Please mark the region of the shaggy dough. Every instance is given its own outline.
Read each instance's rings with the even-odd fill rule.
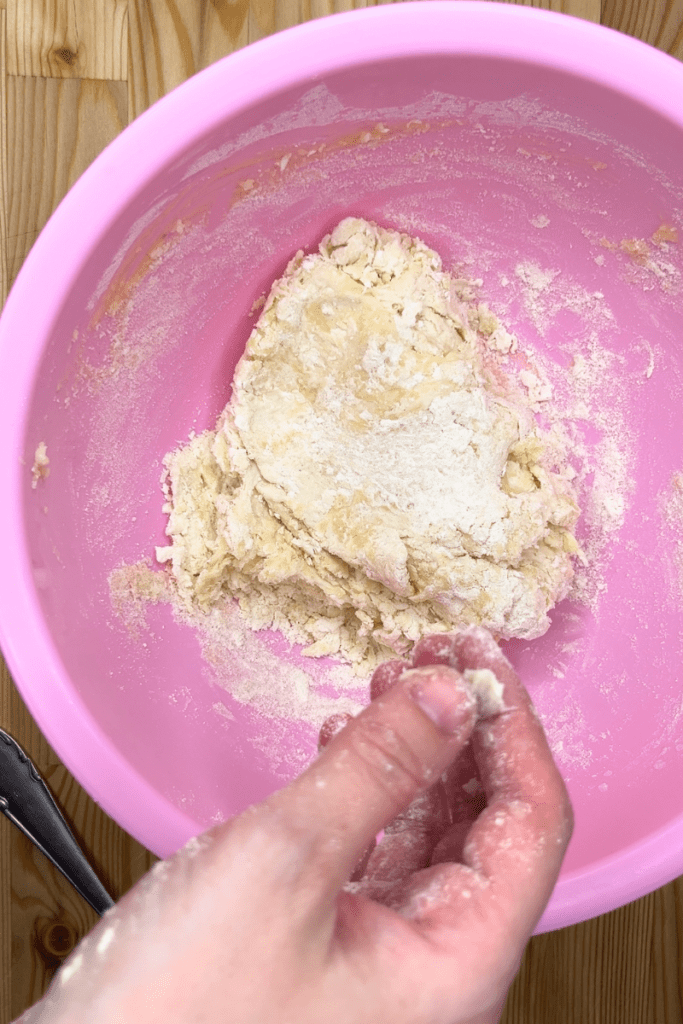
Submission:
[[[236,371],[232,397],[215,430],[196,437],[165,459],[169,547],[157,549],[158,560],[170,562],[179,593],[190,608],[208,608],[233,595],[251,626],[279,628],[291,639],[308,644],[307,655],[338,655],[366,672],[387,657],[405,654],[422,634],[452,630],[457,624],[483,624],[500,637],[537,637],[548,629],[548,609],[567,592],[577,547],[572,532],[578,513],[572,486],[554,464],[550,446],[521,397],[486,368],[481,342],[470,328],[437,254],[416,239],[349,217],[321,242],[318,254],[296,256],[273,288]]]

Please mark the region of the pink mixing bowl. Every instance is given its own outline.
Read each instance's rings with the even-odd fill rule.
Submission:
[[[526,344],[561,366],[579,349],[617,435],[612,450],[596,447],[596,479],[606,494],[621,474],[621,491],[601,506],[613,530],[589,604],[565,601],[542,640],[507,645],[539,708],[575,806],[577,826],[562,874],[539,930],[566,926],[634,899],[683,872],[683,627],[675,521],[663,511],[673,474],[683,466],[683,344],[680,246],[675,239],[683,224],[683,67],[665,54],[591,23],[527,8],[465,1],[384,6],[315,21],[249,46],[189,80],[138,119],[100,156],[63,201],[27,258],[0,322],[0,477],[4,481],[0,517],[4,565],[0,589],[0,641],[32,715],[67,766],[110,815],[161,857],[211,823],[239,811],[283,783],[315,752],[315,722],[293,723],[242,701],[250,679],[267,680],[277,694],[294,679],[299,703],[323,714],[325,685],[335,682],[331,665],[323,664],[308,698],[300,655],[274,635],[219,654],[162,603],[122,620],[112,607],[108,579],[113,568],[151,556],[164,539],[159,480],[162,456],[195,430],[211,426],[230,393],[231,375],[256,317],[253,306],[297,249],[310,247],[341,218],[352,213],[420,236],[452,266],[482,279],[481,292]],[[38,442],[46,442],[50,474],[33,488],[31,468]],[[598,442],[607,427],[586,408],[582,438]],[[241,701],[228,692],[237,679]]]

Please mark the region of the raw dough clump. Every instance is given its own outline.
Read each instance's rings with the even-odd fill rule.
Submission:
[[[579,515],[572,486],[556,462],[556,449],[538,427],[522,392],[488,369],[481,338],[470,328],[438,255],[416,239],[350,217],[321,242],[318,254],[297,254],[273,288],[236,371],[232,397],[216,426],[165,458],[169,545],[156,551],[159,561],[169,561],[179,594],[190,608],[208,608],[233,596],[253,628],[273,627],[306,645],[309,656],[337,655],[365,672],[387,657],[405,654],[421,635],[481,623],[500,637],[536,638],[548,629],[547,611],[568,592],[577,545],[571,532]]]

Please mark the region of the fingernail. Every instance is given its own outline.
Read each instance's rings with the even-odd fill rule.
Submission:
[[[339,712],[330,716],[324,721],[319,733],[318,743],[319,751],[323,748],[346,726],[353,716],[346,712]]]
[[[453,670],[432,667],[407,670],[401,677],[401,681],[409,681],[408,692],[414,701],[434,724],[445,734],[455,734],[471,716],[472,709],[476,708],[476,699],[470,690]]]

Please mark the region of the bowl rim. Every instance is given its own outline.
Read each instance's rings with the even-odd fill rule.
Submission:
[[[361,63],[427,54],[491,56],[545,66],[571,74],[619,92],[663,116],[683,131],[683,112],[675,103],[683,88],[683,65],[667,54],[609,28],[556,12],[477,0],[422,0],[415,2],[367,8],[329,16],[290,28],[228,55],[171,91],[132,122],[94,161],[58,206],[25,260],[0,318],[0,380],[14,382],[0,406],[0,477],[5,483],[5,501],[0,504],[0,534],[4,539],[5,567],[0,579],[0,646],[31,714],[68,769],[112,818],[161,857],[169,855],[198,829],[196,823],[157,792],[122,756],[92,717],[73,687],[44,621],[24,540],[24,511],[29,433],[28,408],[44,347],[70,291],[98,242],[146,184],[215,126],[275,92]],[[555,929],[604,913],[648,893],[683,872],[683,812],[664,827],[618,853],[561,876],[536,932]],[[35,301],[35,281],[41,281],[40,303]]]

